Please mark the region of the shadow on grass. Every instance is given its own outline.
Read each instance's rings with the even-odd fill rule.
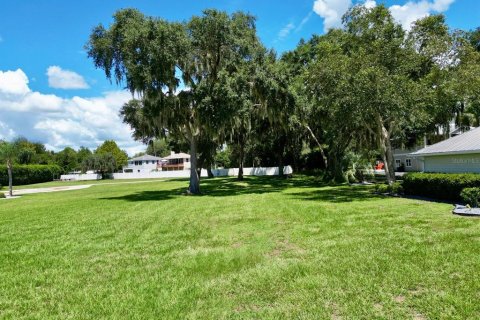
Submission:
[[[377,195],[372,193],[372,189],[367,187],[359,186],[351,187],[353,186],[337,186],[332,188],[322,188],[322,189],[304,192],[294,193],[291,194],[292,197],[298,199],[316,201],[320,201],[336,203],[356,202],[361,201],[369,201],[373,199],[380,199],[385,198],[385,196]]]
[[[307,188],[317,188],[328,186],[314,177],[303,176],[290,179],[278,178],[280,177],[245,177],[243,181],[239,181],[235,178],[231,177],[224,178],[202,179],[201,184],[201,189],[202,193],[199,197],[224,197],[251,194],[260,194],[280,192],[289,188],[294,188],[298,189]],[[369,188],[340,185],[332,187],[293,193],[284,196],[300,199],[318,201],[339,202],[363,201],[378,197],[372,194]],[[103,200],[120,200],[136,202],[137,201],[159,201],[172,199],[178,197],[185,196],[188,185],[188,180],[174,180],[177,181],[185,181],[185,187],[165,190],[147,190],[121,196],[105,198],[100,198]]]
[[[242,182],[234,178],[230,177],[226,178],[202,179],[200,186],[202,193],[195,197],[202,197],[206,196],[217,197],[223,197],[247,194],[258,194],[276,192],[283,190],[291,186],[293,184],[286,179],[281,179],[277,177],[246,177]],[[148,190],[117,197],[100,198],[103,200],[115,200],[138,201],[155,201],[166,200],[181,196],[185,196],[188,188],[188,180],[172,179],[171,181],[181,181],[185,182],[185,187],[165,190]]]
[[[141,201],[159,201],[172,199],[176,197],[181,196],[185,190],[183,188],[181,189],[158,190],[152,191],[143,191],[125,195],[121,196],[100,198],[100,200],[121,200],[134,202]]]

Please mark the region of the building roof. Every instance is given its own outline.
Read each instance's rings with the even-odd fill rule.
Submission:
[[[151,161],[162,160],[162,158],[153,156],[151,155],[144,155],[142,156],[130,159],[128,160],[131,161]]]
[[[185,153],[179,152],[181,153],[173,153],[170,155],[164,158],[164,159],[168,160],[173,159],[190,159],[190,155]]]
[[[443,155],[471,153],[480,153],[480,127],[448,139],[443,141],[424,148],[411,154],[415,156],[426,156]]]

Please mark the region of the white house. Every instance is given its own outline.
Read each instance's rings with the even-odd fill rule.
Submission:
[[[442,127],[438,127],[438,132],[428,138],[425,135],[423,142],[409,149],[395,149],[394,152],[395,167],[396,171],[403,171],[407,172],[416,171],[424,171],[424,158],[419,155],[416,156],[418,152],[443,141],[447,141],[454,137],[461,135],[465,132],[475,129],[474,127],[460,127],[452,120],[449,125],[448,132]]]
[[[190,155],[185,153],[179,153],[171,152],[170,156],[165,157],[166,162],[162,167],[162,171],[166,171],[190,170],[191,166],[190,161]]]
[[[149,155],[144,155],[139,157],[133,158],[128,160],[128,165],[122,168],[124,173],[146,173],[154,171],[161,170],[163,164],[167,162],[162,158]]]
[[[415,157],[422,162],[422,171],[429,172],[456,173],[480,173],[480,128],[476,128],[443,141],[426,147],[411,154],[411,157]]]

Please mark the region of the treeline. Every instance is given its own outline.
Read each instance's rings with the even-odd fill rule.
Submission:
[[[242,12],[230,14],[215,10],[207,10],[185,22],[178,23],[144,15],[135,9],[117,10],[109,27],[99,25],[93,29],[86,48],[96,67],[105,70],[106,77],[126,86],[136,97],[122,107],[123,120],[134,128],[134,138],[144,142],[168,136],[189,150],[192,166],[189,191],[194,194],[200,192],[198,169],[211,168],[220,158],[239,168],[240,180],[244,164],[282,166],[288,162],[298,168],[313,166],[323,170],[326,179],[345,180],[347,171],[370,165],[377,159],[383,159],[389,183],[395,181],[393,148],[411,145],[442,132],[448,134],[449,123],[454,119],[459,126],[478,125],[480,114],[480,30],[469,32],[448,29],[443,15],[434,15],[416,21],[407,32],[395,21],[386,7],[382,5],[369,9],[357,4],[343,16],[343,27],[299,43],[297,48],[280,56],[264,47],[256,33],[255,18]],[[226,144],[229,154],[222,152]]]
[[[11,156],[12,164],[16,164],[19,171],[16,178],[14,178],[14,182],[24,179],[20,169],[30,165],[45,165],[56,166],[57,170],[51,171],[57,179],[59,175],[75,171],[84,172],[89,170],[93,170],[99,172],[113,172],[120,169],[127,163],[128,157],[127,153],[119,148],[115,141],[111,140],[106,141],[93,151],[85,147],[81,147],[77,150],[67,147],[58,152],[47,150],[45,145],[39,142],[33,142],[23,137],[19,137],[10,142],[0,141],[0,144],[10,144],[12,152]]]

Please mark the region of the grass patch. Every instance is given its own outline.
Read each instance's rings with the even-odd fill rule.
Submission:
[[[71,318],[86,319],[113,318],[144,319],[248,319],[252,318],[355,319],[361,318],[416,319],[472,319],[480,317],[480,284],[478,280],[480,260],[480,220],[453,216],[448,204],[373,195],[370,187],[322,186],[311,178],[302,177],[289,180],[247,177],[244,182],[237,182],[232,178],[221,178],[202,181],[203,196],[184,196],[187,180],[158,181],[132,184],[100,185],[81,190],[29,195],[0,204],[0,318],[23,319]]]

